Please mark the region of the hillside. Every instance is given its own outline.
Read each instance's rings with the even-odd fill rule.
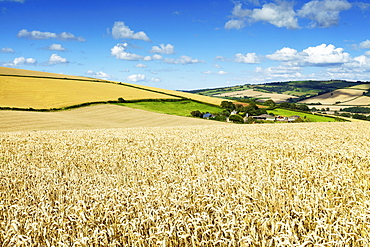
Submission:
[[[187,93],[125,83],[120,83],[109,81],[99,80],[91,78],[71,76],[10,68],[0,67],[0,107],[45,109],[60,108],[91,102],[115,101],[119,98],[126,100],[168,99],[177,100],[187,98],[211,104],[220,105],[221,99],[214,98]]]
[[[327,93],[304,100],[297,102],[300,103],[311,104],[315,103],[328,104],[340,104],[338,103],[347,104],[351,104],[352,101],[361,97],[363,97],[370,98],[370,97],[362,96],[368,91],[366,90],[351,88],[347,88],[345,89],[339,89],[329,93]],[[363,103],[366,103],[366,100],[362,100]],[[369,100],[367,104],[370,104]]]
[[[359,87],[357,89],[369,90],[369,83],[361,82],[354,82],[342,80],[318,81],[311,81],[298,81],[276,82],[261,84],[248,84],[237,86],[219,88],[192,90],[187,92],[211,96],[242,98],[254,98],[261,101],[269,99],[279,102],[289,99],[297,101],[334,91],[340,89],[355,87]]]
[[[110,105],[99,105],[80,108],[67,111],[49,112],[10,111],[0,111],[0,132],[18,131],[53,130],[91,129],[126,128],[139,127],[167,127],[197,125],[215,125],[224,123],[216,121],[210,121],[202,119],[177,116],[156,113],[109,104]]]

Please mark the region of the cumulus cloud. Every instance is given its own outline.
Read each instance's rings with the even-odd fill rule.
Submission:
[[[0,49],[0,53],[15,53],[15,52],[12,48],[6,47]]]
[[[127,81],[133,82],[144,81],[146,78],[146,76],[142,74],[134,74],[132,75],[131,75],[127,77]]]
[[[331,45],[321,44],[321,45],[314,47],[310,47],[304,50],[303,51],[304,61],[309,64],[314,65],[320,66],[321,65],[325,66],[326,65],[341,64],[349,61],[350,57],[349,53],[344,52],[344,48],[337,48],[333,45]]]
[[[54,33],[50,32],[44,32],[35,30],[31,31],[25,30],[27,29],[23,29],[19,31],[17,35],[18,38],[23,38],[35,40],[54,39],[64,40],[66,41],[70,40],[82,42],[86,40],[82,37],[76,37],[76,36],[72,34],[67,32],[63,32],[59,34]]]
[[[164,59],[164,62],[170,64],[184,64],[182,65],[188,64],[205,63],[205,61],[197,59],[194,59],[188,56],[183,56],[185,55],[181,56],[177,59],[172,59],[168,58]]]
[[[244,55],[245,54],[239,53],[235,55],[235,57],[234,61],[238,63],[242,63],[253,64],[259,63],[259,60],[256,54],[257,53],[248,53]]]
[[[115,39],[132,39],[139,40],[150,41],[149,37],[142,31],[136,33],[133,31],[121,21],[116,21],[118,22],[115,22],[113,27],[112,30],[112,34]]]
[[[52,54],[49,59],[48,62],[49,64],[53,65],[60,64],[64,64],[69,63],[67,59],[60,56],[56,54]]]
[[[42,49],[53,51],[66,51],[66,50],[62,45],[58,44],[52,44],[52,45],[45,47]]]
[[[147,68],[148,66],[144,64],[140,63],[134,66],[137,68]]]
[[[245,27],[246,23],[251,23],[260,21],[264,21],[281,28],[282,27],[293,29],[299,28],[298,21],[296,17],[296,13],[293,8],[293,3],[288,1],[278,1],[275,3],[268,3],[263,5],[262,8],[257,8],[252,10],[248,9],[243,9],[241,3],[237,3],[234,7],[232,13],[232,19],[225,23],[225,29],[240,29]]]
[[[126,51],[128,44],[126,43],[116,44],[112,49],[111,47],[111,55],[115,56],[118,59],[124,60],[137,61],[143,59],[143,57],[139,55],[132,53]]]
[[[33,58],[29,58],[20,57],[16,58],[11,62],[4,65],[7,66],[13,66],[30,65],[35,65],[37,64],[37,60]]]
[[[293,66],[319,66],[317,67],[326,66],[331,66],[345,63],[350,60],[350,54],[345,52],[343,48],[337,48],[333,45],[322,44],[314,47],[309,47],[300,52],[294,49],[286,47],[279,50],[272,54],[266,56],[266,58],[277,61],[285,62]]]
[[[219,71],[215,74],[220,75],[225,75],[229,73],[224,71],[223,71]]]
[[[107,79],[107,80],[112,78],[113,76],[109,74],[102,71],[96,72],[95,72],[92,70],[88,70],[86,73],[87,75],[95,78],[106,79]]]
[[[224,27],[227,29],[241,29],[245,27],[246,26],[245,21],[245,20],[236,19],[232,19],[232,20],[227,21]]]
[[[370,49],[370,40],[366,40],[366,41],[361,42],[359,46],[361,47],[359,48],[366,49]]]
[[[298,11],[298,15],[312,20],[311,27],[321,27],[325,28],[333,26],[338,24],[339,20],[339,12],[347,10],[353,6],[346,0],[314,0],[307,3]]]
[[[164,45],[165,44],[160,44],[160,47],[156,46],[153,46],[150,52],[152,53],[167,54],[173,54],[175,53],[174,48],[174,46],[170,44]]]
[[[281,49],[273,53],[274,54],[267,55],[265,56],[269,59],[277,61],[290,61],[296,59],[298,54],[297,50],[287,47],[285,47]]]

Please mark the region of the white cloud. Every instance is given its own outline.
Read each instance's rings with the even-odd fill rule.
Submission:
[[[107,80],[113,78],[113,76],[109,74],[102,71],[96,72],[95,72],[91,70],[90,70],[86,72],[86,74],[92,77],[96,78],[105,79]]]
[[[134,74],[127,77],[127,79],[128,81],[133,82],[144,81],[146,78],[146,76],[142,74]]]
[[[151,82],[156,82],[157,83],[163,81],[159,78],[153,78],[152,77]]]
[[[261,9],[256,8],[252,10],[248,9],[243,9],[241,3],[237,3],[234,7],[232,13],[232,19],[225,23],[225,29],[240,29],[245,27],[246,23],[250,22],[250,23],[254,22],[263,21],[267,22],[278,27],[285,27],[290,29],[294,29],[299,28],[298,21],[296,14],[293,8],[293,3],[288,1],[277,1],[276,3],[272,3],[264,4]]]
[[[49,59],[48,62],[48,63],[53,65],[58,64],[64,64],[68,63],[68,60],[67,59],[60,56],[56,54],[52,54]]]
[[[343,48],[337,48],[333,45],[322,44],[314,47],[309,47],[301,52],[299,52],[294,49],[286,47],[283,48],[270,55],[266,55],[266,58],[277,61],[285,62],[286,65],[297,66],[331,66],[345,63],[350,60],[350,54],[345,52]]]
[[[354,4],[358,6],[361,10],[368,10],[366,9],[370,8],[370,3],[358,2],[354,2]]]
[[[174,46],[170,44],[164,45],[165,44],[160,44],[160,47],[156,46],[153,46],[150,52],[152,53],[167,54],[173,54],[175,53],[174,48]]]
[[[139,40],[150,41],[149,37],[142,31],[136,33],[133,31],[121,21],[118,21],[114,23],[114,27],[112,29],[112,34],[115,39],[132,39]]]
[[[161,60],[164,58],[160,55],[156,54],[152,56],[152,59],[155,60]]]
[[[302,72],[301,74],[302,68],[300,67],[294,67],[279,66],[275,67],[270,67],[266,69],[264,69],[261,67],[256,67],[255,71],[256,73],[264,75],[266,77],[271,79],[275,78],[288,78],[292,79],[295,78],[299,78],[303,77]]]
[[[25,29],[23,29],[19,31],[17,35],[18,38],[23,38],[37,40],[51,39],[68,40],[73,40],[82,42],[86,40],[82,37],[77,37],[70,33],[64,32],[58,34],[50,32],[44,32],[35,30],[33,31],[29,31]]]
[[[134,66],[137,68],[147,68],[148,66],[144,64],[140,63]]]
[[[330,44],[331,45],[322,44],[321,45],[314,47],[310,47],[304,50],[303,49],[304,62],[309,64],[312,65],[323,66],[327,65],[340,64],[348,62],[350,58],[349,54],[345,52],[343,48],[335,48],[335,46]]]
[[[370,56],[370,51],[366,51],[364,55],[366,56]]]
[[[221,75],[225,75],[229,73],[224,71],[223,71],[219,71],[215,74]]]
[[[201,72],[204,74],[212,74],[212,71],[203,71],[205,72]]]
[[[0,49],[0,53],[15,53],[15,52],[12,48],[6,47]]]
[[[226,23],[224,27],[227,29],[241,29],[245,27],[246,25],[245,26],[245,21],[243,20],[237,19],[233,19],[226,22]]]
[[[177,59],[170,59],[168,58],[164,59],[164,62],[170,64],[192,64],[201,63],[205,63],[205,61],[197,59],[194,59],[188,56],[183,56],[185,55],[181,56]]]
[[[33,58],[29,58],[20,57],[16,58],[11,62],[4,65],[7,66],[12,66],[29,65],[35,65],[37,64],[37,60]]]
[[[111,55],[115,56],[117,59],[126,60],[137,61],[143,59],[143,57],[139,55],[135,54],[125,51],[128,45],[127,43],[122,43],[124,44],[118,44],[114,46],[111,50]]]
[[[62,45],[58,44],[53,44],[44,48],[45,50],[56,51],[66,51],[66,50]]]
[[[256,54],[257,53],[248,53],[244,55],[244,54],[239,53],[235,55],[235,57],[234,61],[240,63],[254,64],[259,63],[259,60]]]
[[[359,48],[366,49],[370,49],[370,40],[366,40],[366,41],[361,42],[359,46],[361,47]]]
[[[279,61],[290,61],[296,59],[298,54],[297,50],[291,48],[285,47],[277,51],[270,55],[266,55],[267,58],[272,60]]]
[[[298,11],[298,15],[312,20],[311,27],[322,27],[327,28],[338,24],[339,20],[339,12],[347,10],[353,6],[346,0],[312,0],[304,5],[301,10]]]
[[[217,61],[228,61],[228,59],[223,56],[216,56],[215,59]]]

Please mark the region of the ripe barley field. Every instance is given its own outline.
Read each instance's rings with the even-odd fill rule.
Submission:
[[[0,134],[0,246],[370,246],[370,123],[347,123],[321,123],[266,125],[226,125],[83,130],[16,132],[5,132]]]

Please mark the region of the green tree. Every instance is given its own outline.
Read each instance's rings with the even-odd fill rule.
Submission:
[[[229,116],[229,120],[235,123],[244,123],[244,121],[243,117],[237,114],[234,114]]]

